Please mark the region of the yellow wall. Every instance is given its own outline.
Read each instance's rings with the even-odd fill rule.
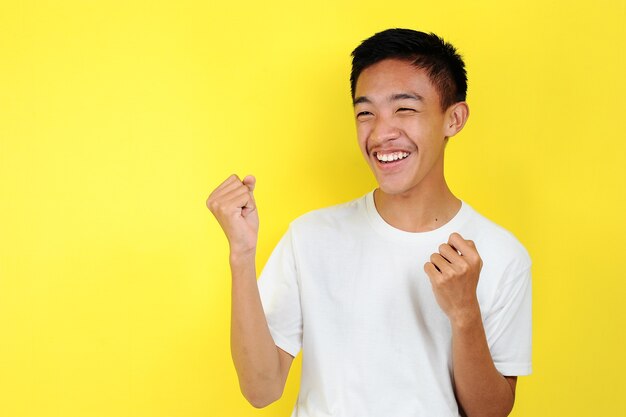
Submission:
[[[626,90],[626,2],[598,0],[578,2],[531,0],[517,2],[319,1],[228,2],[224,1],[3,1],[0,5],[0,417],[94,417],[287,416],[296,397],[298,373],[292,373],[284,400],[262,411],[253,410],[240,396],[228,348],[229,288],[226,241],[204,204],[209,192],[230,173],[256,173],[261,220],[259,267],[263,264],[290,220],[307,211],[360,196],[375,186],[356,145],[348,85],[349,52],[364,38],[386,27],[408,27],[436,32],[456,45],[468,61],[470,117],[467,127],[448,145],[447,172],[453,190],[477,209],[514,232],[528,248],[534,261],[534,375],[520,379],[515,416],[615,416],[623,414],[625,332],[626,136],[624,117]]]

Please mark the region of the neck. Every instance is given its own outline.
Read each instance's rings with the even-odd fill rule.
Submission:
[[[412,189],[400,194],[389,194],[380,189],[375,189],[374,200],[377,211],[386,222],[397,229],[410,232],[424,232],[437,229],[452,219],[458,212],[461,206],[461,201],[453,195],[442,176],[439,184],[421,184]]]

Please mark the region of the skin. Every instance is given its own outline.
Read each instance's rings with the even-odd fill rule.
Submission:
[[[375,203],[380,214],[390,224],[402,230],[415,232],[435,229],[452,218],[461,207],[461,201],[452,194],[444,180],[443,163],[444,150],[447,139],[462,129],[468,116],[468,106],[464,103],[457,103],[449,108],[445,113],[441,111],[438,94],[424,71],[418,70],[405,61],[393,60],[384,60],[365,69],[357,80],[354,103],[358,143],[364,157],[375,176],[379,186],[375,193]],[[386,153],[395,151],[409,152],[409,156],[401,161],[390,164],[381,164],[376,157],[376,153]]]
[[[438,93],[423,70],[414,67],[405,61],[388,59],[366,68],[359,77],[356,85],[354,105],[359,147],[380,185],[373,195],[377,210],[388,223],[401,230],[419,232],[436,229],[451,219],[461,207],[461,201],[452,194],[445,181],[443,168],[445,146],[448,140],[462,129],[469,115],[467,103],[459,102],[442,111]],[[232,281],[231,352],[243,394],[254,407],[263,407],[278,399],[282,394],[293,357],[279,348],[273,342],[262,307],[256,280],[255,260],[259,220],[253,193],[256,180],[251,175],[242,180],[233,174],[213,191],[207,200],[207,205],[220,224],[229,241]],[[454,386],[460,408],[466,416],[507,416],[511,410],[514,400],[516,377],[504,377],[495,368],[488,348],[476,295],[476,291],[482,260],[473,242],[454,232],[423,267],[431,282],[435,298],[451,323]],[[380,163],[376,156],[393,152],[409,153],[405,159],[387,164]]]
[[[255,260],[259,223],[259,219],[253,192],[256,181],[253,176],[248,176],[241,180],[235,175],[231,175],[211,193],[205,204],[217,219],[229,242],[232,282],[231,299],[231,354],[238,376],[241,391],[244,396],[254,407],[262,408],[279,399],[282,395],[293,357],[276,346],[270,333],[261,303],[256,278]]]

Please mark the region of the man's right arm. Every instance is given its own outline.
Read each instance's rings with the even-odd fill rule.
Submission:
[[[281,397],[293,357],[278,347],[270,334],[260,297],[256,277],[255,259],[259,220],[253,194],[255,179],[251,176],[245,177],[243,181],[233,174],[212,192],[207,201],[207,205],[220,224],[229,242],[230,250],[230,264],[232,276],[231,343],[231,353],[238,376],[241,390],[246,399],[254,406],[259,408],[268,405]]]

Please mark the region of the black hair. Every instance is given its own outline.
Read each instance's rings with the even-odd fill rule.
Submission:
[[[455,47],[433,33],[428,34],[423,32],[407,29],[396,28],[382,31],[363,41],[352,53],[352,68],[350,77],[352,98],[355,99],[355,91],[358,78],[362,71],[372,65],[386,59],[398,59],[410,61],[414,66],[425,70],[429,77],[431,82],[439,94],[441,107],[445,111],[451,104],[466,100],[467,78],[464,62]]]

